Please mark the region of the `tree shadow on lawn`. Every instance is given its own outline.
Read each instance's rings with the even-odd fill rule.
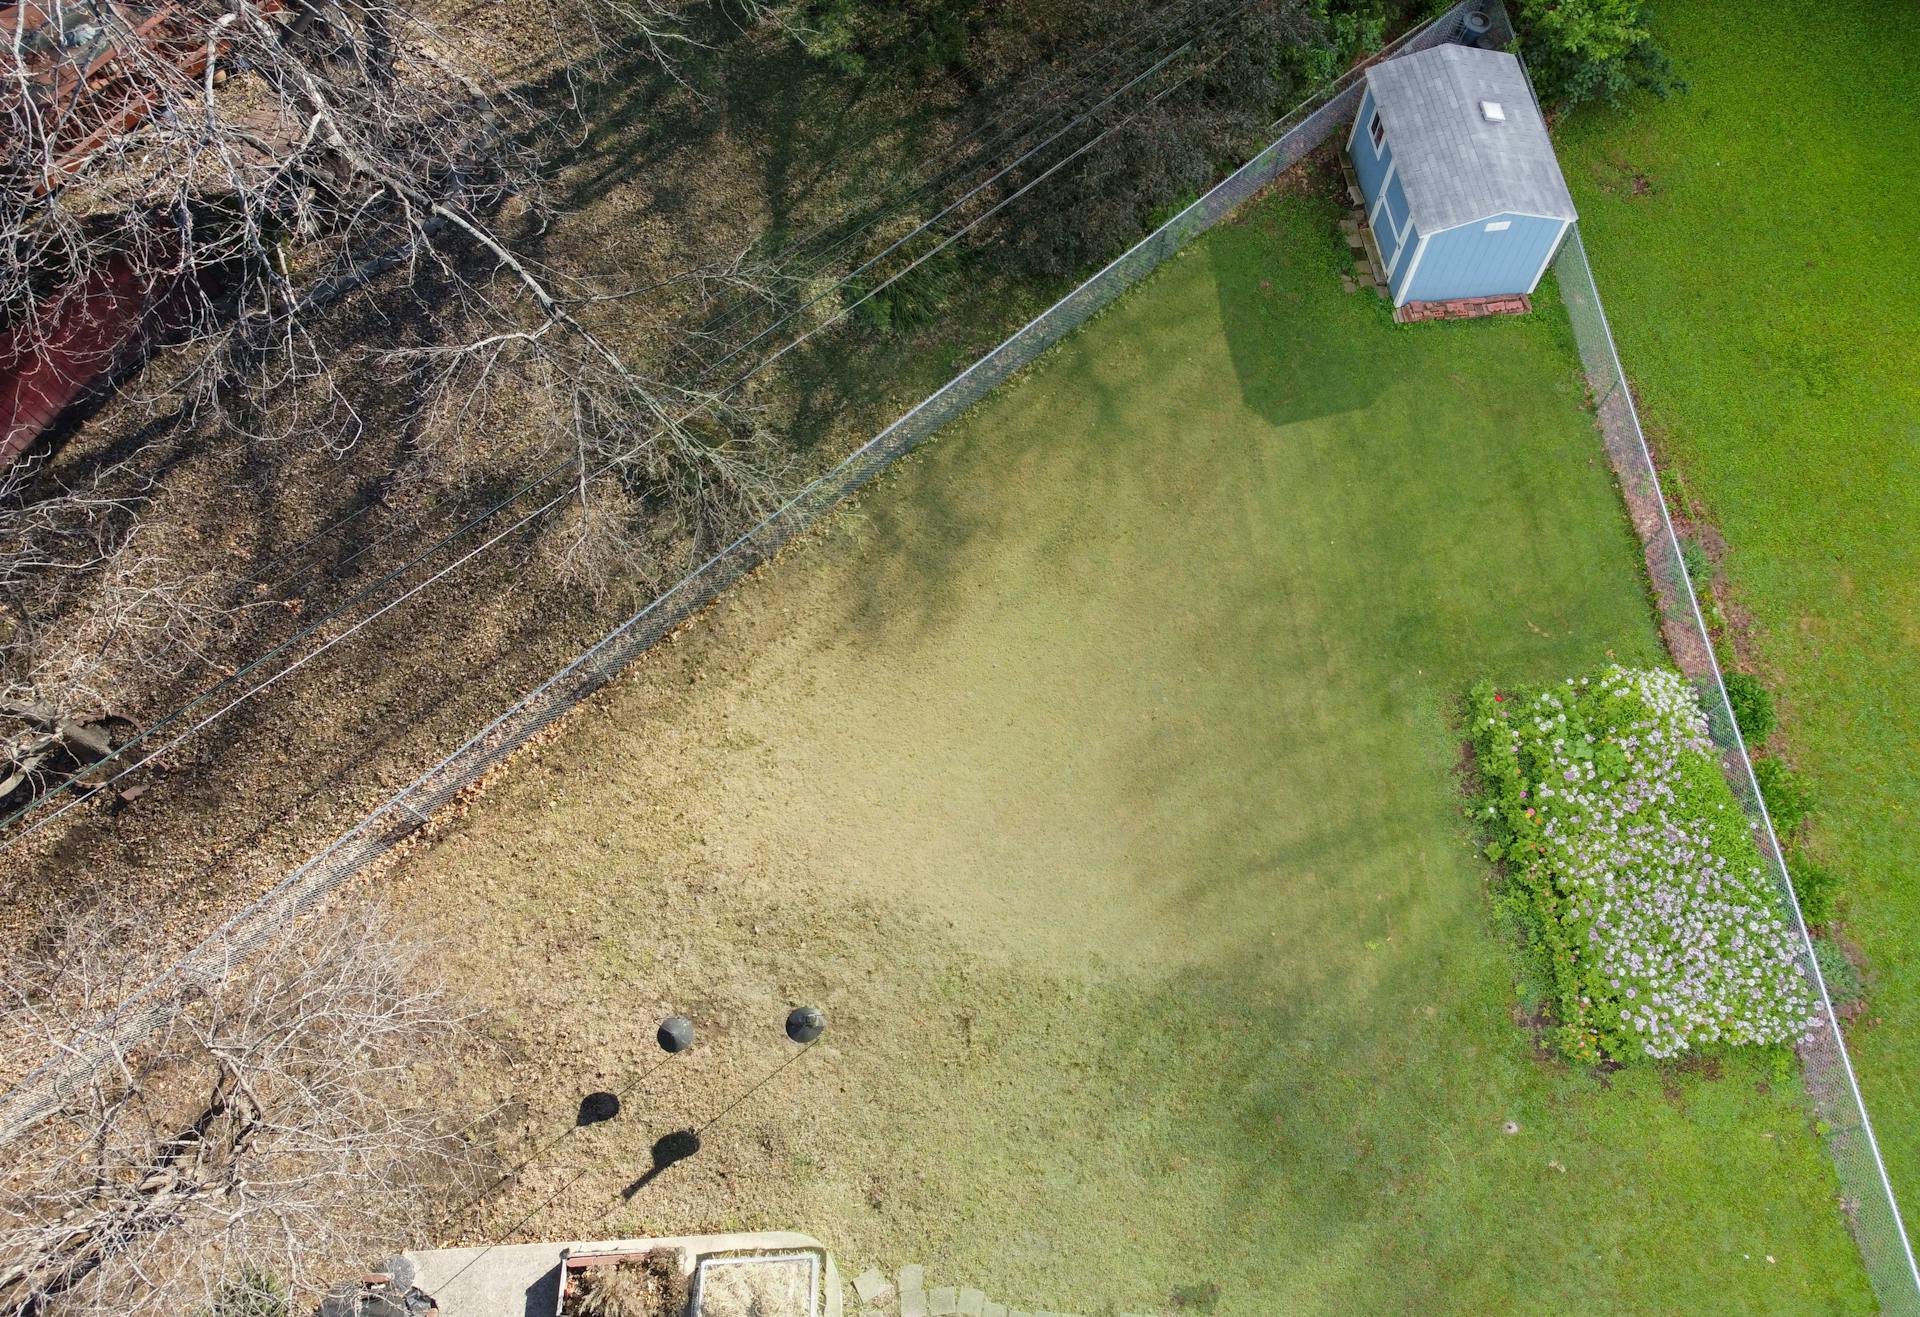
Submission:
[[[1161,860],[1147,880],[1167,906],[1238,899],[1247,875],[1277,872],[1329,842],[1378,831],[1383,819],[1352,802],[1402,805],[1379,852],[1414,857],[1433,841],[1473,851],[1454,815],[1448,704],[1482,670],[1555,676],[1650,640],[1625,557],[1617,591],[1585,615],[1565,612],[1560,587],[1606,579],[1586,540],[1572,535],[1528,589],[1508,596],[1486,584],[1533,509],[1526,493],[1473,498],[1474,473],[1447,468],[1449,432],[1411,425],[1403,412],[1380,404],[1362,416],[1388,431],[1377,454],[1356,439],[1356,421],[1333,418],[1276,426],[1218,390],[1221,341],[1208,328],[1218,278],[1200,264],[1176,267],[908,462],[860,501],[849,542],[820,545],[804,591],[813,621],[801,639],[823,653],[852,644],[865,659],[859,681],[916,685],[883,713],[964,755],[994,744],[998,792],[1030,804],[1090,764],[1121,804],[1097,826]],[[1181,859],[1226,837],[1238,849],[1231,862],[1203,872]],[[942,724],[923,707],[958,699],[968,707]],[[995,739],[965,725],[974,712],[1009,731]],[[1616,510],[1605,475],[1588,491]],[[1518,443],[1511,462],[1541,464]]]
[[[1346,427],[1331,427],[1307,444],[1340,497],[1310,497],[1240,579],[1219,579],[1217,517],[1195,527],[1142,492],[1137,468],[1187,474],[1186,458],[1137,425],[1110,454],[1096,441],[1135,412],[1125,357],[1065,355],[967,425],[960,444],[934,447],[866,500],[862,538],[824,573],[811,643],[828,652],[852,637],[878,683],[914,669],[898,653],[983,642],[1019,670],[1031,659],[1002,640],[1085,646],[1094,654],[1054,696],[1070,713],[1114,705],[1109,722],[1066,722],[1075,755],[1097,761],[1129,790],[1090,799],[1091,826],[1146,838],[1106,888],[1049,892],[1084,954],[1131,969],[1150,1005],[1116,996],[1100,1062],[1056,1056],[1027,1028],[979,1026],[1034,1067],[1105,1076],[1072,1134],[1066,1187],[1035,1186],[1051,1217],[1104,1225],[1071,1185],[1083,1158],[1148,1172],[1213,1148],[1216,1186],[1184,1199],[1179,1220],[1205,1223],[1234,1244],[1208,1254],[1287,1307],[1350,1311],[1358,1294],[1390,1307],[1514,1306],[1520,1293],[1629,1308],[1640,1283],[1679,1306],[1710,1304],[1726,1285],[1762,1306],[1780,1293],[1734,1268],[1733,1239],[1818,1239],[1797,1262],[1803,1286],[1838,1294],[1829,1206],[1804,1197],[1822,1176],[1762,1180],[1749,1145],[1540,1061],[1511,1015],[1511,966],[1489,927],[1475,851],[1453,794],[1444,694],[1484,667],[1557,676],[1619,645],[1628,659],[1653,646],[1627,557],[1610,570],[1607,527],[1547,546],[1537,599],[1471,587],[1511,550],[1499,529],[1534,514],[1506,504],[1410,528],[1402,497],[1423,485],[1400,471],[1381,497],[1334,460]],[[1161,1238],[1169,1184],[1094,1194],[1114,1206],[1113,1238]],[[1156,726],[1122,686],[1157,665],[1186,707]],[[1780,1124],[1779,1103],[1723,1087],[1715,1098],[1748,1133]],[[1191,1046],[1246,1010],[1287,1013],[1242,1047]],[[1557,480],[1575,519],[1614,505],[1604,477]],[[1152,563],[1193,547],[1201,567],[1185,596],[1150,578]],[[993,1155],[1041,1167],[1065,1145],[1023,1134]],[[1138,1262],[1158,1287],[1190,1282],[1190,1255]],[[1528,620],[1564,584],[1598,598],[1570,613]],[[1215,1090],[1207,1100],[1176,1101],[1157,1084],[1200,1072]],[[1089,932],[1132,919],[1143,941],[1101,944]],[[1604,1244],[1556,1262],[1542,1235]],[[1119,521],[1114,485],[1158,515]],[[1382,561],[1354,560],[1352,545],[1399,546]],[[1086,371],[1062,404],[1053,372]],[[1433,535],[1461,541],[1446,562],[1434,562]],[[1245,482],[1200,462],[1207,478],[1236,492]],[[1444,483],[1428,493],[1444,513],[1460,501]],[[1100,902],[1123,907],[1120,920],[1085,918]],[[929,684],[909,697],[938,704],[950,693]],[[993,790],[1025,796],[1012,767]],[[1248,620],[1269,592],[1288,606]],[[1573,448],[1544,452],[1581,470]],[[985,1123],[1018,1130],[1018,1110]],[[1271,1290],[1253,1258],[1287,1282]],[[1117,615],[1123,644],[1099,633]]]
[[[946,426],[874,484],[843,517],[853,524],[863,586],[845,597],[841,632],[876,644],[909,633],[933,639],[976,603],[982,588],[1016,597],[1033,589],[1068,598],[1107,591],[1143,548],[1133,539],[1137,525],[1179,526],[1196,503],[1215,503],[1233,471],[1191,460],[1181,444],[1164,442],[1160,415],[1141,413],[1141,398],[1156,391],[1152,364],[1137,341],[1081,335],[1064,343],[961,419]],[[1218,551],[1178,540],[1196,537],[1168,535],[1167,554]],[[1150,629],[1157,619],[1142,610],[1137,624]]]
[[[1460,624],[1499,577],[1562,579],[1563,564],[1537,559],[1585,551],[1579,518],[1610,517],[1629,535],[1601,455],[1577,409],[1576,377],[1527,323],[1496,327],[1523,347],[1511,378],[1472,364],[1449,369],[1454,343],[1391,326],[1380,313],[1346,299],[1301,244],[1332,241],[1309,231],[1319,200],[1283,196],[1201,240],[1205,261],[1172,264],[892,470],[858,504],[864,588],[849,597],[844,630],[859,637],[942,630],[984,590],[1047,590],[1065,598],[1111,590],[1123,571],[1161,582],[1182,571],[1196,597],[1212,589],[1215,563],[1261,556],[1350,580],[1360,598],[1399,615],[1374,620],[1382,635],[1436,621]],[[1563,595],[1544,589],[1529,621],[1537,632],[1568,633],[1572,620]],[[1181,613],[1176,586],[1159,614],[1144,598],[1137,612],[1144,628]],[[1556,446],[1544,449],[1538,435],[1561,408]],[[1557,463],[1597,462],[1568,481]],[[1459,347],[1487,351],[1485,334]],[[1500,540],[1503,562],[1484,550]]]
[[[840,664],[869,670],[868,651],[812,661],[830,680],[773,695],[811,769],[845,763],[845,776],[790,772],[763,780],[750,817],[723,797],[676,800],[700,849],[598,878],[614,890],[646,884],[648,902],[699,910],[700,936],[618,994],[563,956],[534,983],[506,988],[568,1002],[590,1038],[633,1016],[631,993],[710,997],[708,1010],[748,1019],[802,986],[836,1017],[837,1044],[633,1202],[610,1226],[807,1222],[846,1258],[929,1261],[1021,1302],[1150,1307],[1201,1282],[1222,1284],[1220,1313],[1631,1308],[1641,1258],[1663,1265],[1659,1307],[1711,1308],[1730,1239],[1789,1239],[1822,1204],[1757,1193],[1746,1169],[1776,1150],[1637,1093],[1601,1093],[1579,1075],[1541,1066],[1510,1016],[1510,967],[1486,926],[1476,859],[1452,808],[1445,734],[1406,730],[1398,695],[1354,711],[1374,673],[1359,670],[1334,683],[1287,652],[1292,694],[1274,717],[1223,732],[1240,678],[1229,673],[1170,734],[1122,711],[1087,748],[1126,783],[1068,783],[1086,834],[1138,827],[1153,840],[1080,889],[1037,875],[1032,905],[1000,900],[1025,879],[999,864],[1000,814],[956,812],[938,761],[923,783],[901,780],[813,728],[846,711]],[[886,784],[876,810],[919,815],[921,830],[869,833],[814,814],[796,794]],[[578,1196],[578,1211],[606,1212],[662,1127],[638,1123]],[[760,750],[729,689],[713,698],[742,736],[713,762],[721,779],[755,776]],[[743,1087],[740,1070],[656,1096],[658,1111],[711,1111]],[[574,751],[596,767],[573,807],[615,820],[633,815],[590,743]],[[490,814],[529,827],[553,784],[529,782]],[[944,926],[925,898],[928,885],[954,888],[982,920]],[[872,727],[908,739],[919,730],[856,684]],[[554,856],[534,848],[521,879],[572,893]],[[878,894],[849,872],[859,851],[894,884]],[[470,852],[438,862],[460,894],[471,886]],[[1737,1132],[1765,1103],[1726,1089]],[[1742,1276],[1735,1292],[1764,1306],[1764,1280]],[[996,754],[1009,748],[993,724],[970,735]],[[950,692],[928,685],[891,695],[938,703]],[[685,781],[670,755],[657,768],[669,784]],[[1009,769],[994,790],[1024,793]],[[616,719],[598,736],[632,739]]]
[[[1544,545],[1533,595],[1495,598],[1487,583],[1533,512],[1420,477],[1438,447],[1388,470],[1354,447],[1352,422],[1275,423],[1228,388],[1214,343],[1198,369],[1184,369],[1178,325],[1217,325],[1220,272],[1193,261],[1174,268],[865,496],[854,543],[762,576],[812,613],[799,637],[814,667],[899,738],[919,731],[857,685],[911,682],[929,652],[972,646],[1032,675],[1023,715],[1068,706],[1034,743],[1093,761],[1104,775],[1078,803],[1087,833],[1136,831],[1142,843],[1078,892],[1037,883],[1044,909],[1013,908],[1027,928],[903,938],[862,921],[717,935],[681,973],[765,978],[764,996],[815,978],[844,986],[827,1007],[849,1023],[834,1077],[869,1103],[831,1131],[836,1164],[819,1192],[736,1174],[762,1202],[846,1216],[850,1235],[1007,1254],[1005,1274],[1036,1291],[1068,1270],[1090,1301],[1157,1302],[1210,1269],[1235,1278],[1222,1311],[1481,1308],[1632,1305],[1631,1282],[1564,1245],[1591,1240],[1663,1263],[1672,1307],[1714,1307],[1729,1238],[1772,1238],[1773,1222],[1738,1170],[1751,1145],[1721,1149],[1684,1118],[1620,1107],[1539,1064],[1510,1015],[1510,969],[1486,926],[1476,861],[1450,792],[1451,747],[1437,696],[1484,667],[1549,675],[1636,634],[1632,556],[1609,588],[1603,535]],[[999,817],[946,815],[942,757],[910,791],[942,821],[920,843],[979,898],[1010,881],[982,846]],[[913,853],[889,847],[894,919],[911,930],[929,922]],[[748,1142],[729,1135],[654,1189],[761,1165]],[[1665,1189],[1673,1159],[1713,1162],[1709,1196]],[[915,1215],[878,1221],[862,1182],[876,1176]],[[995,1240],[954,1221],[957,1194],[993,1210]],[[956,728],[977,752],[1006,754],[1009,735],[985,723]],[[880,844],[852,829],[826,828],[813,856]],[[1605,474],[1564,498],[1575,522],[1611,491]],[[1568,586],[1603,600],[1528,624]],[[721,809],[712,827],[769,828],[784,852],[795,820],[751,824]],[[814,882],[866,900],[834,860],[818,860]],[[952,698],[932,682],[890,692],[904,704]],[[841,1110],[831,1085],[808,1084],[817,1113]],[[985,795],[1020,796],[1019,777],[1003,768]],[[1797,1229],[1825,1204],[1780,1206]],[[800,766],[854,758],[834,744]],[[935,1190],[898,1184],[932,1165]],[[829,795],[839,778],[789,776]],[[900,790],[873,808],[915,808]]]

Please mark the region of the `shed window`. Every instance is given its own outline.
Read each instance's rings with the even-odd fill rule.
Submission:
[[[1504,231],[1510,228],[1511,224],[1511,220],[1500,220],[1487,223],[1484,229],[1485,232],[1497,232]]]
[[[1384,126],[1380,116],[1377,111],[1372,117],[1369,128],[1369,135],[1373,146],[1377,152],[1383,144],[1384,136]]]

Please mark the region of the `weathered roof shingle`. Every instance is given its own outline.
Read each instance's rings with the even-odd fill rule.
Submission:
[[[1368,70],[1367,77],[1417,229],[1428,234],[1507,211],[1570,220],[1577,217],[1543,120],[1520,63],[1512,54],[1449,44],[1382,62]],[[1478,105],[1483,100],[1501,104],[1505,122],[1487,122]]]

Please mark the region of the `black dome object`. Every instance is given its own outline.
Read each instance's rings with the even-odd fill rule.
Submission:
[[[691,1021],[684,1016],[674,1015],[666,1018],[661,1022],[657,1034],[657,1041],[662,1050],[670,1054],[675,1054],[687,1050],[694,1042],[694,1027]]]
[[[785,1026],[787,1035],[795,1042],[805,1044],[815,1041],[826,1029],[826,1017],[817,1007],[801,1006],[793,1009],[787,1017]]]

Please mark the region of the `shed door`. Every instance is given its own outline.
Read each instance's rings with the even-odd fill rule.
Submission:
[[[1397,176],[1389,180],[1382,193],[1373,215],[1376,242],[1387,269],[1381,272],[1383,280],[1394,265],[1397,252],[1409,213],[1409,207],[1404,190]]]
[[[1375,230],[1375,238],[1384,267],[1379,273],[1384,282],[1388,277],[1388,273],[1395,267],[1398,242],[1396,230],[1383,212],[1380,218],[1380,224]]]

